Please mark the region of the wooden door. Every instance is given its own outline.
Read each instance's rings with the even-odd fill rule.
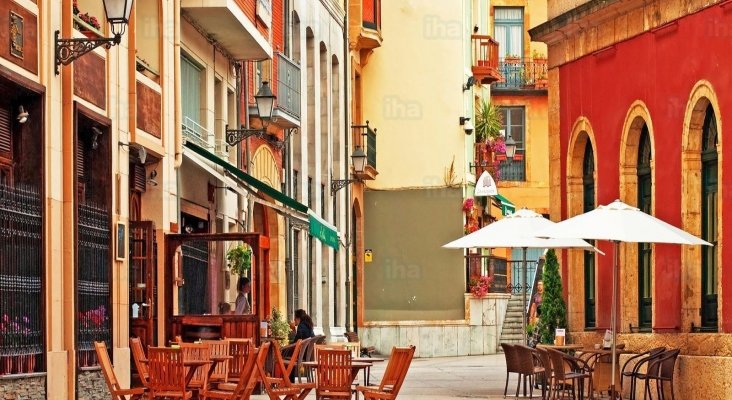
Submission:
[[[130,294],[129,298],[130,310],[130,336],[140,338],[144,348],[155,344],[154,335],[156,324],[155,302],[156,286],[156,252],[155,229],[152,221],[130,221],[129,238],[129,257],[129,286]]]

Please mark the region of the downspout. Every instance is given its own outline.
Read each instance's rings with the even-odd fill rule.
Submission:
[[[235,61],[236,84],[236,88],[235,88],[238,98],[235,105],[236,109],[236,115],[234,129],[238,129],[240,127],[241,115],[241,97],[243,84],[242,81],[242,69],[244,69],[244,61]],[[238,201],[237,230],[241,229],[243,231],[247,231],[241,222],[242,214],[246,207],[246,195],[238,194]],[[243,170],[241,148],[241,144],[236,144],[237,162],[237,167]]]
[[[181,91],[180,69],[181,45],[181,21],[180,17],[181,9],[181,0],[176,0],[174,3],[174,59],[173,61],[174,69],[174,137],[175,153],[174,168],[179,169],[182,164],[183,143],[182,136],[182,116],[181,99],[180,95]],[[180,212],[180,193],[178,188],[178,209]]]
[[[250,129],[250,120],[248,112],[248,91],[249,85],[248,72],[249,62],[243,62],[243,76],[242,89],[244,105],[245,128]],[[253,201],[247,201],[246,232],[253,232],[254,228],[253,213]],[[245,164],[243,169],[247,174],[251,173],[250,168],[251,161],[250,158],[250,139],[248,136],[245,140]]]
[[[344,110],[344,142],[345,150],[344,161],[349,159],[349,139],[351,132],[349,128],[349,117],[351,108],[348,102],[349,97],[348,93],[348,85],[351,74],[349,45],[348,38],[348,4],[345,9],[343,35],[344,61],[343,86]],[[351,267],[351,249],[346,248],[345,282],[346,288],[345,298],[346,324],[346,331],[351,330],[351,298],[352,292],[350,275]],[[345,235],[349,235],[351,231],[352,206],[351,201],[350,185],[346,185],[346,214]],[[349,164],[347,160],[344,164],[344,172],[346,179],[349,179]],[[347,242],[346,245],[351,248],[351,244]],[[356,243],[352,244],[357,247]],[[351,236],[350,240],[354,240]]]

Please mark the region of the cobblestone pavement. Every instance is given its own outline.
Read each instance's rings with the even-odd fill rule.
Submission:
[[[505,382],[505,361],[502,354],[496,355],[460,357],[417,359],[413,360],[404,385],[398,397],[401,400],[437,400],[460,399],[503,399],[503,393]],[[375,364],[371,372],[371,383],[377,385],[387,362]],[[509,383],[509,392],[516,387],[515,377]],[[534,392],[534,398],[539,398],[540,390]],[[253,399],[265,399],[265,396],[253,396]],[[315,398],[313,393],[307,399]],[[361,374],[358,379],[363,379]]]

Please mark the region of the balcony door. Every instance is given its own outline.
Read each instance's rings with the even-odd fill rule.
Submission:
[[[595,327],[596,322],[595,303],[595,253],[590,251],[584,251],[583,257],[585,304],[585,327],[590,328]],[[595,180],[594,175],[595,171],[593,147],[588,138],[585,148],[583,163],[583,212],[587,212],[592,211],[595,207]]]
[[[650,243],[638,243],[638,285],[639,328],[643,331],[650,331],[652,326],[652,248]],[[644,125],[641,132],[638,151],[637,174],[637,184],[638,206],[645,213],[652,214],[652,185],[651,162],[651,144],[647,126]]]
[[[523,7],[495,7],[494,12],[494,38],[499,44],[499,56],[502,58],[515,56],[521,58],[523,54],[524,18],[524,11]]]
[[[701,311],[702,327],[711,330],[716,330],[718,325],[717,315],[718,299],[717,237],[718,231],[718,174],[717,133],[716,120],[713,108],[709,105],[703,127],[702,162],[702,238],[714,246],[702,246],[702,307]]]

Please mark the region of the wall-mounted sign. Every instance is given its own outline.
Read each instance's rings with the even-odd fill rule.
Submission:
[[[494,180],[488,171],[484,171],[480,176],[476,182],[475,191],[474,195],[477,197],[480,196],[495,196],[497,193],[497,188]]]
[[[364,262],[367,263],[371,263],[373,260],[373,254],[372,249],[366,249],[364,253]]]
[[[23,34],[24,28],[24,24],[23,17],[11,11],[10,14],[9,34],[10,42],[10,54],[14,56],[23,59],[23,52],[24,38]]]
[[[257,18],[259,18],[267,27],[271,27],[272,13],[272,0],[257,0],[256,12]]]

